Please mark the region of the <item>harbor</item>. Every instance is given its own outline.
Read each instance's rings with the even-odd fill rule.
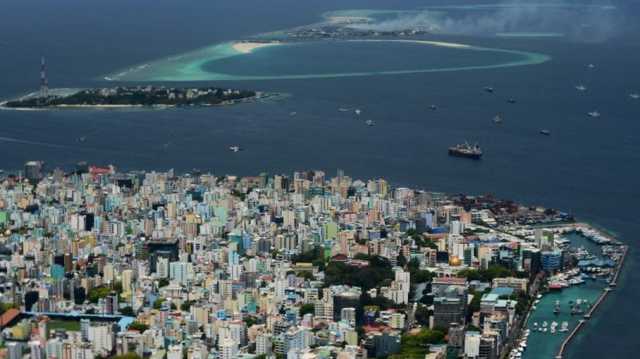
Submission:
[[[590,319],[615,287],[627,253],[627,246],[619,248],[615,253],[601,240],[605,237],[594,230],[562,231],[565,235],[564,239],[571,248],[582,256],[594,262],[615,258],[615,267],[608,271],[596,272],[594,267],[584,267],[579,271],[575,269],[552,277],[553,281],[548,283],[563,283],[563,285],[549,289],[536,297],[528,317],[525,321],[520,350],[511,353],[510,358],[537,359],[554,357],[558,359],[565,357],[571,343],[580,331],[587,326]],[[528,346],[537,350],[525,351]]]

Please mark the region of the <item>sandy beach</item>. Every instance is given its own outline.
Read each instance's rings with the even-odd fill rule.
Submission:
[[[232,45],[233,49],[238,52],[243,54],[247,54],[252,52],[257,49],[267,47],[273,46],[282,44],[279,42],[237,42]]]
[[[424,40],[396,40],[392,39],[386,40],[376,40],[367,39],[363,40],[349,40],[347,41],[360,42],[385,42],[406,43],[421,44],[434,46],[463,49],[467,48],[471,48],[472,46],[464,44],[447,42],[432,41]]]

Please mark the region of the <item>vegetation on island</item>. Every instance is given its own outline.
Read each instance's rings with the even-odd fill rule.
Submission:
[[[401,336],[401,349],[399,353],[389,356],[390,359],[423,359],[428,353],[429,344],[441,344],[445,342],[445,332],[435,329],[422,328],[418,333],[407,333]]]
[[[253,91],[237,90],[227,90],[216,88],[177,88],[155,87],[116,87],[114,88],[102,88],[82,90],[69,95],[49,96],[45,98],[39,97],[30,97],[6,102],[4,106],[10,108],[36,108],[66,106],[194,106],[215,105],[253,97],[257,94]]]

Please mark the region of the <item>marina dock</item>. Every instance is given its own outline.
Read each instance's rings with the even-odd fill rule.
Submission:
[[[579,323],[565,339],[562,343],[558,352],[555,358],[558,359],[562,359],[568,346],[573,339],[586,324],[587,321],[599,307],[617,284],[617,281],[625,260],[629,248],[626,245],[621,256],[613,276],[608,287],[604,288],[597,300],[587,313],[584,315],[584,319],[579,321]]]

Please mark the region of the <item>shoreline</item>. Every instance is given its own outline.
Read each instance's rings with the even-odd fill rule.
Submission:
[[[565,351],[569,348],[573,340],[582,329],[586,327],[587,323],[600,306],[606,299],[611,292],[615,289],[620,274],[624,265],[626,257],[628,253],[629,247],[624,244],[624,251],[618,263],[617,263],[613,278],[603,290],[597,300],[579,323],[569,335],[565,339],[562,343],[554,359],[561,359],[565,356]]]
[[[282,45],[283,43],[279,41],[267,42],[239,41],[241,42],[235,42],[231,44],[232,49],[241,54],[249,54],[259,49],[273,46]]]
[[[43,111],[66,110],[126,110],[130,109],[149,110],[161,110],[187,108],[202,108],[224,106],[252,102],[279,96],[281,94],[275,93],[256,92],[256,95],[240,99],[234,100],[223,101],[219,103],[213,104],[183,105],[165,105],[161,104],[153,105],[143,105],[139,104],[123,105],[55,105],[43,107],[6,107],[5,105],[8,101],[0,102],[0,110],[15,111]]]

